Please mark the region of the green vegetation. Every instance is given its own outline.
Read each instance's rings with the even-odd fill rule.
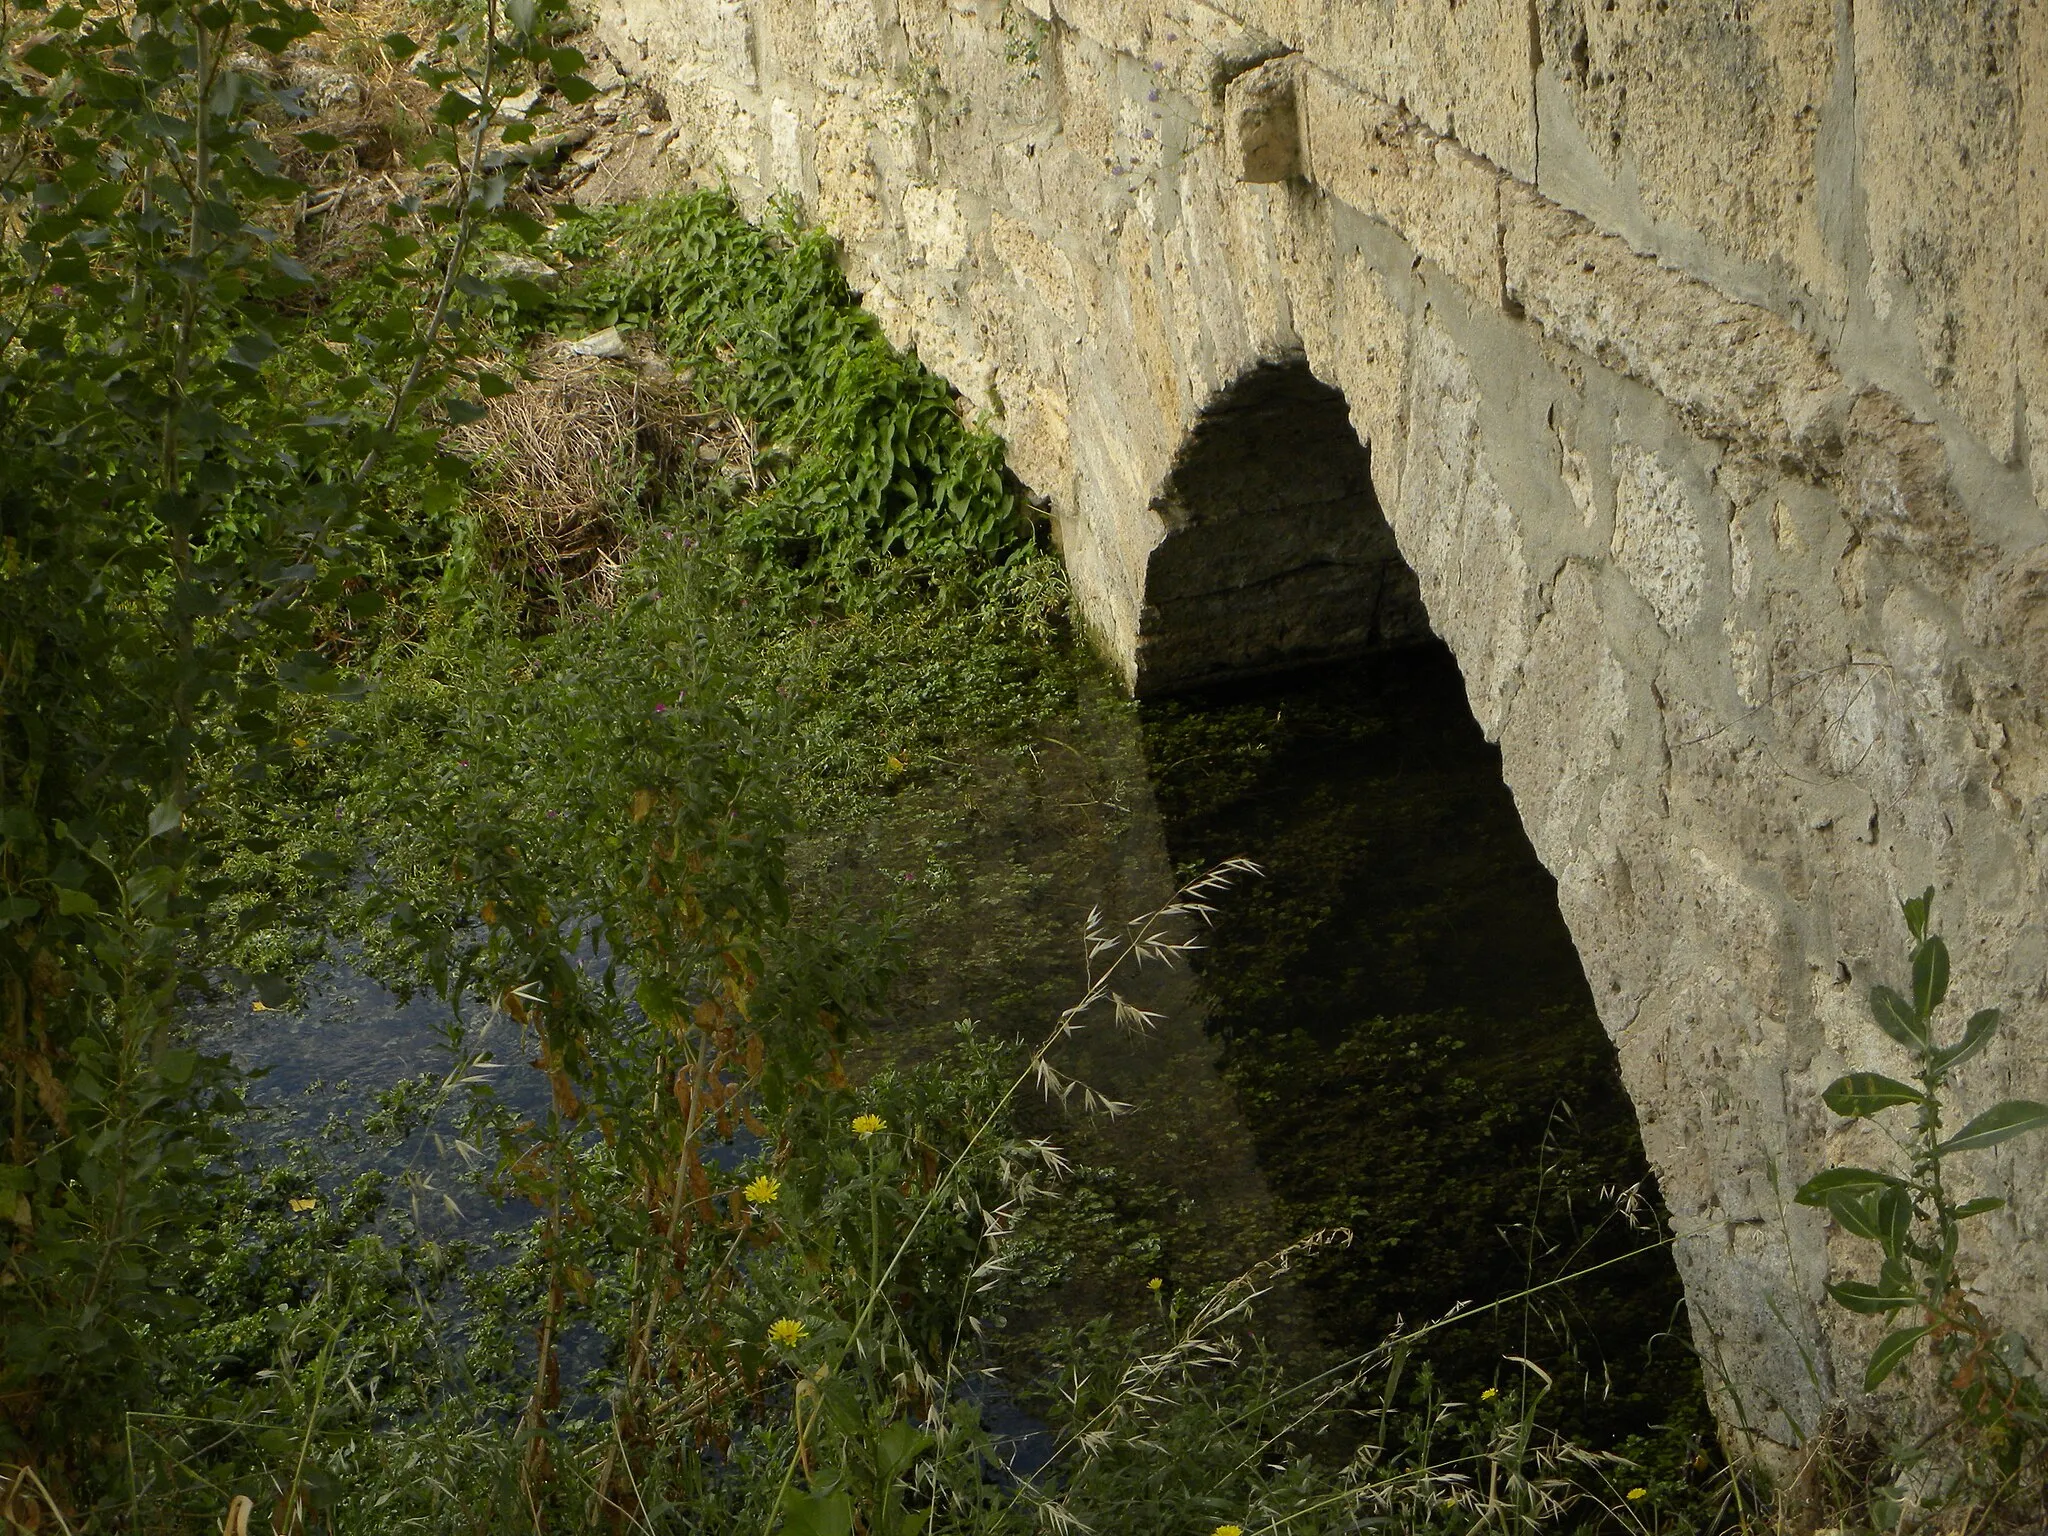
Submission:
[[[1934,1016],[1946,999],[1951,965],[1945,941],[1930,929],[1934,890],[1901,904],[1910,935],[1911,997],[1882,984],[1871,989],[1870,1010],[1877,1029],[1914,1056],[1917,1086],[1874,1072],[1849,1073],[1828,1086],[1823,1099],[1835,1114],[1861,1120],[1910,1107],[1914,1124],[1900,1143],[1908,1165],[1906,1175],[1852,1166],[1829,1168],[1800,1187],[1798,1203],[1826,1208],[1846,1233],[1877,1245],[1881,1258],[1877,1281],[1845,1280],[1828,1284],[1830,1298],[1853,1313],[1890,1318],[1907,1311],[1919,1320],[1889,1330],[1873,1349],[1863,1386],[1871,1392],[1912,1364],[1923,1343],[1929,1346],[1934,1380],[1954,1411],[1893,1459],[1893,1481],[1877,1486],[1872,1505],[1881,1525],[1895,1525],[1907,1499],[1930,1506],[2039,1491],[2039,1451],[2048,1438],[2048,1405],[2037,1377],[2041,1363],[2025,1339],[1996,1325],[1966,1294],[1959,1268],[1963,1224],[2003,1208],[2003,1199],[1984,1196],[1959,1201],[1952,1188],[1954,1159],[2048,1126],[2048,1105],[2026,1100],[2001,1101],[1944,1136],[1943,1093],[1954,1070],[1986,1049],[2001,1024],[1996,1008],[1973,1013],[1957,1040],[1944,1046],[1935,1035]]]

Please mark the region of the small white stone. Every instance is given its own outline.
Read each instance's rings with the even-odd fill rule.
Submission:
[[[551,291],[560,285],[560,272],[545,262],[531,257],[509,253],[501,253],[492,257],[487,265],[488,275],[496,280],[513,279],[528,282],[545,291]]]
[[[568,349],[570,355],[604,359],[616,359],[628,356],[629,348],[617,327],[609,327],[571,344]]]

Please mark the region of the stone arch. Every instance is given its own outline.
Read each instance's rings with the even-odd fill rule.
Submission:
[[[1303,356],[1293,355],[1262,362],[1217,392],[1182,442],[1150,506],[1166,530],[1147,560],[1135,666],[1137,692],[1156,693],[1421,641],[1431,634],[1414,572],[1403,558],[1373,488],[1370,446],[1355,432],[1343,393],[1316,377]]]

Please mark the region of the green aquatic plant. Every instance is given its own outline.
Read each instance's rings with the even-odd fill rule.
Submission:
[[[2048,1408],[2026,1340],[1989,1319],[1969,1294],[1959,1268],[1965,1224],[2006,1206],[2005,1199],[1989,1195],[1959,1200],[1952,1187],[1957,1159],[2048,1126],[2048,1104],[2027,1100],[2003,1100],[1949,1132],[1943,1121],[1954,1072],[1988,1047],[2002,1022],[1999,1009],[1972,1013],[1958,1036],[1944,1043],[1936,1034],[1935,1015],[1947,999],[1951,961],[1943,937],[1931,930],[1934,890],[1901,903],[1910,936],[1910,996],[1881,984],[1870,990],[1870,1012],[1877,1029],[1911,1055],[1918,1067],[1910,1083],[1871,1070],[1848,1073],[1827,1086],[1823,1100],[1837,1115],[1860,1120],[1909,1110],[1912,1123],[1899,1140],[1905,1172],[1849,1166],[1830,1168],[1805,1182],[1795,1195],[1799,1204],[1826,1209],[1843,1230],[1878,1247],[1878,1279],[1830,1281],[1827,1294],[1855,1314],[1912,1318],[1884,1334],[1867,1362],[1862,1386],[1873,1393],[1909,1362],[1924,1344],[1936,1361],[1938,1386],[1953,1404],[1956,1418],[2001,1477],[2011,1477],[2048,1432]]]

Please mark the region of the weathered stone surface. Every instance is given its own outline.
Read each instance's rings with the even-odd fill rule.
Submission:
[[[1546,0],[1540,10],[1544,81],[1554,83],[1567,113],[1541,116],[1546,151],[1542,190],[1591,217],[1639,210],[1641,229],[1696,236],[1712,249],[1812,296],[1822,316],[1840,318],[1845,301],[1845,276],[1830,246],[1821,156],[1838,61],[1836,0],[1772,0],[1752,6],[1660,5],[1653,0]],[[1571,164],[1581,146],[1590,166]]]
[[[1942,398],[1997,458],[2010,457],[2015,412],[2014,265],[2019,236],[2016,177],[2019,62],[2012,7],[1931,4],[1924,0],[1867,0],[1854,8],[1859,144],[1870,269],[1863,282],[1876,321],[1919,354],[1915,361]]]
[[[1786,1192],[1863,1144],[1818,1098],[1839,1070],[1904,1067],[1863,1017],[1868,983],[1897,977],[1900,894],[1942,886],[1961,999],[2008,1010],[2014,1026],[1967,1074],[1965,1111],[2006,1096],[2046,1097],[2048,728],[2048,169],[2048,2],[1763,0],[1737,7],[1598,0],[1021,0],[601,0],[602,31],[621,60],[663,92],[679,135],[668,157],[755,204],[787,190],[843,237],[849,276],[894,339],[912,345],[1006,435],[1017,472],[1049,503],[1080,610],[1133,687],[1152,687],[1374,644],[1425,620],[1450,643],[1581,951],[1672,1218],[1691,1317],[1732,1445],[1770,1460],[1789,1453],[1838,1399],[1883,1414],[1855,1393],[1870,1329],[1825,1302],[1823,1280],[1867,1259]],[[1968,1280],[1985,1306],[2038,1339],[2048,1329],[2048,1150],[2016,1141],[1977,1163],[1974,1176],[2013,1203],[1979,1229]]]
[[[1226,156],[1240,181],[1248,183],[1281,183],[1304,173],[1300,127],[1296,95],[1296,69],[1292,59],[1274,59],[1229,82],[1225,112]]]

